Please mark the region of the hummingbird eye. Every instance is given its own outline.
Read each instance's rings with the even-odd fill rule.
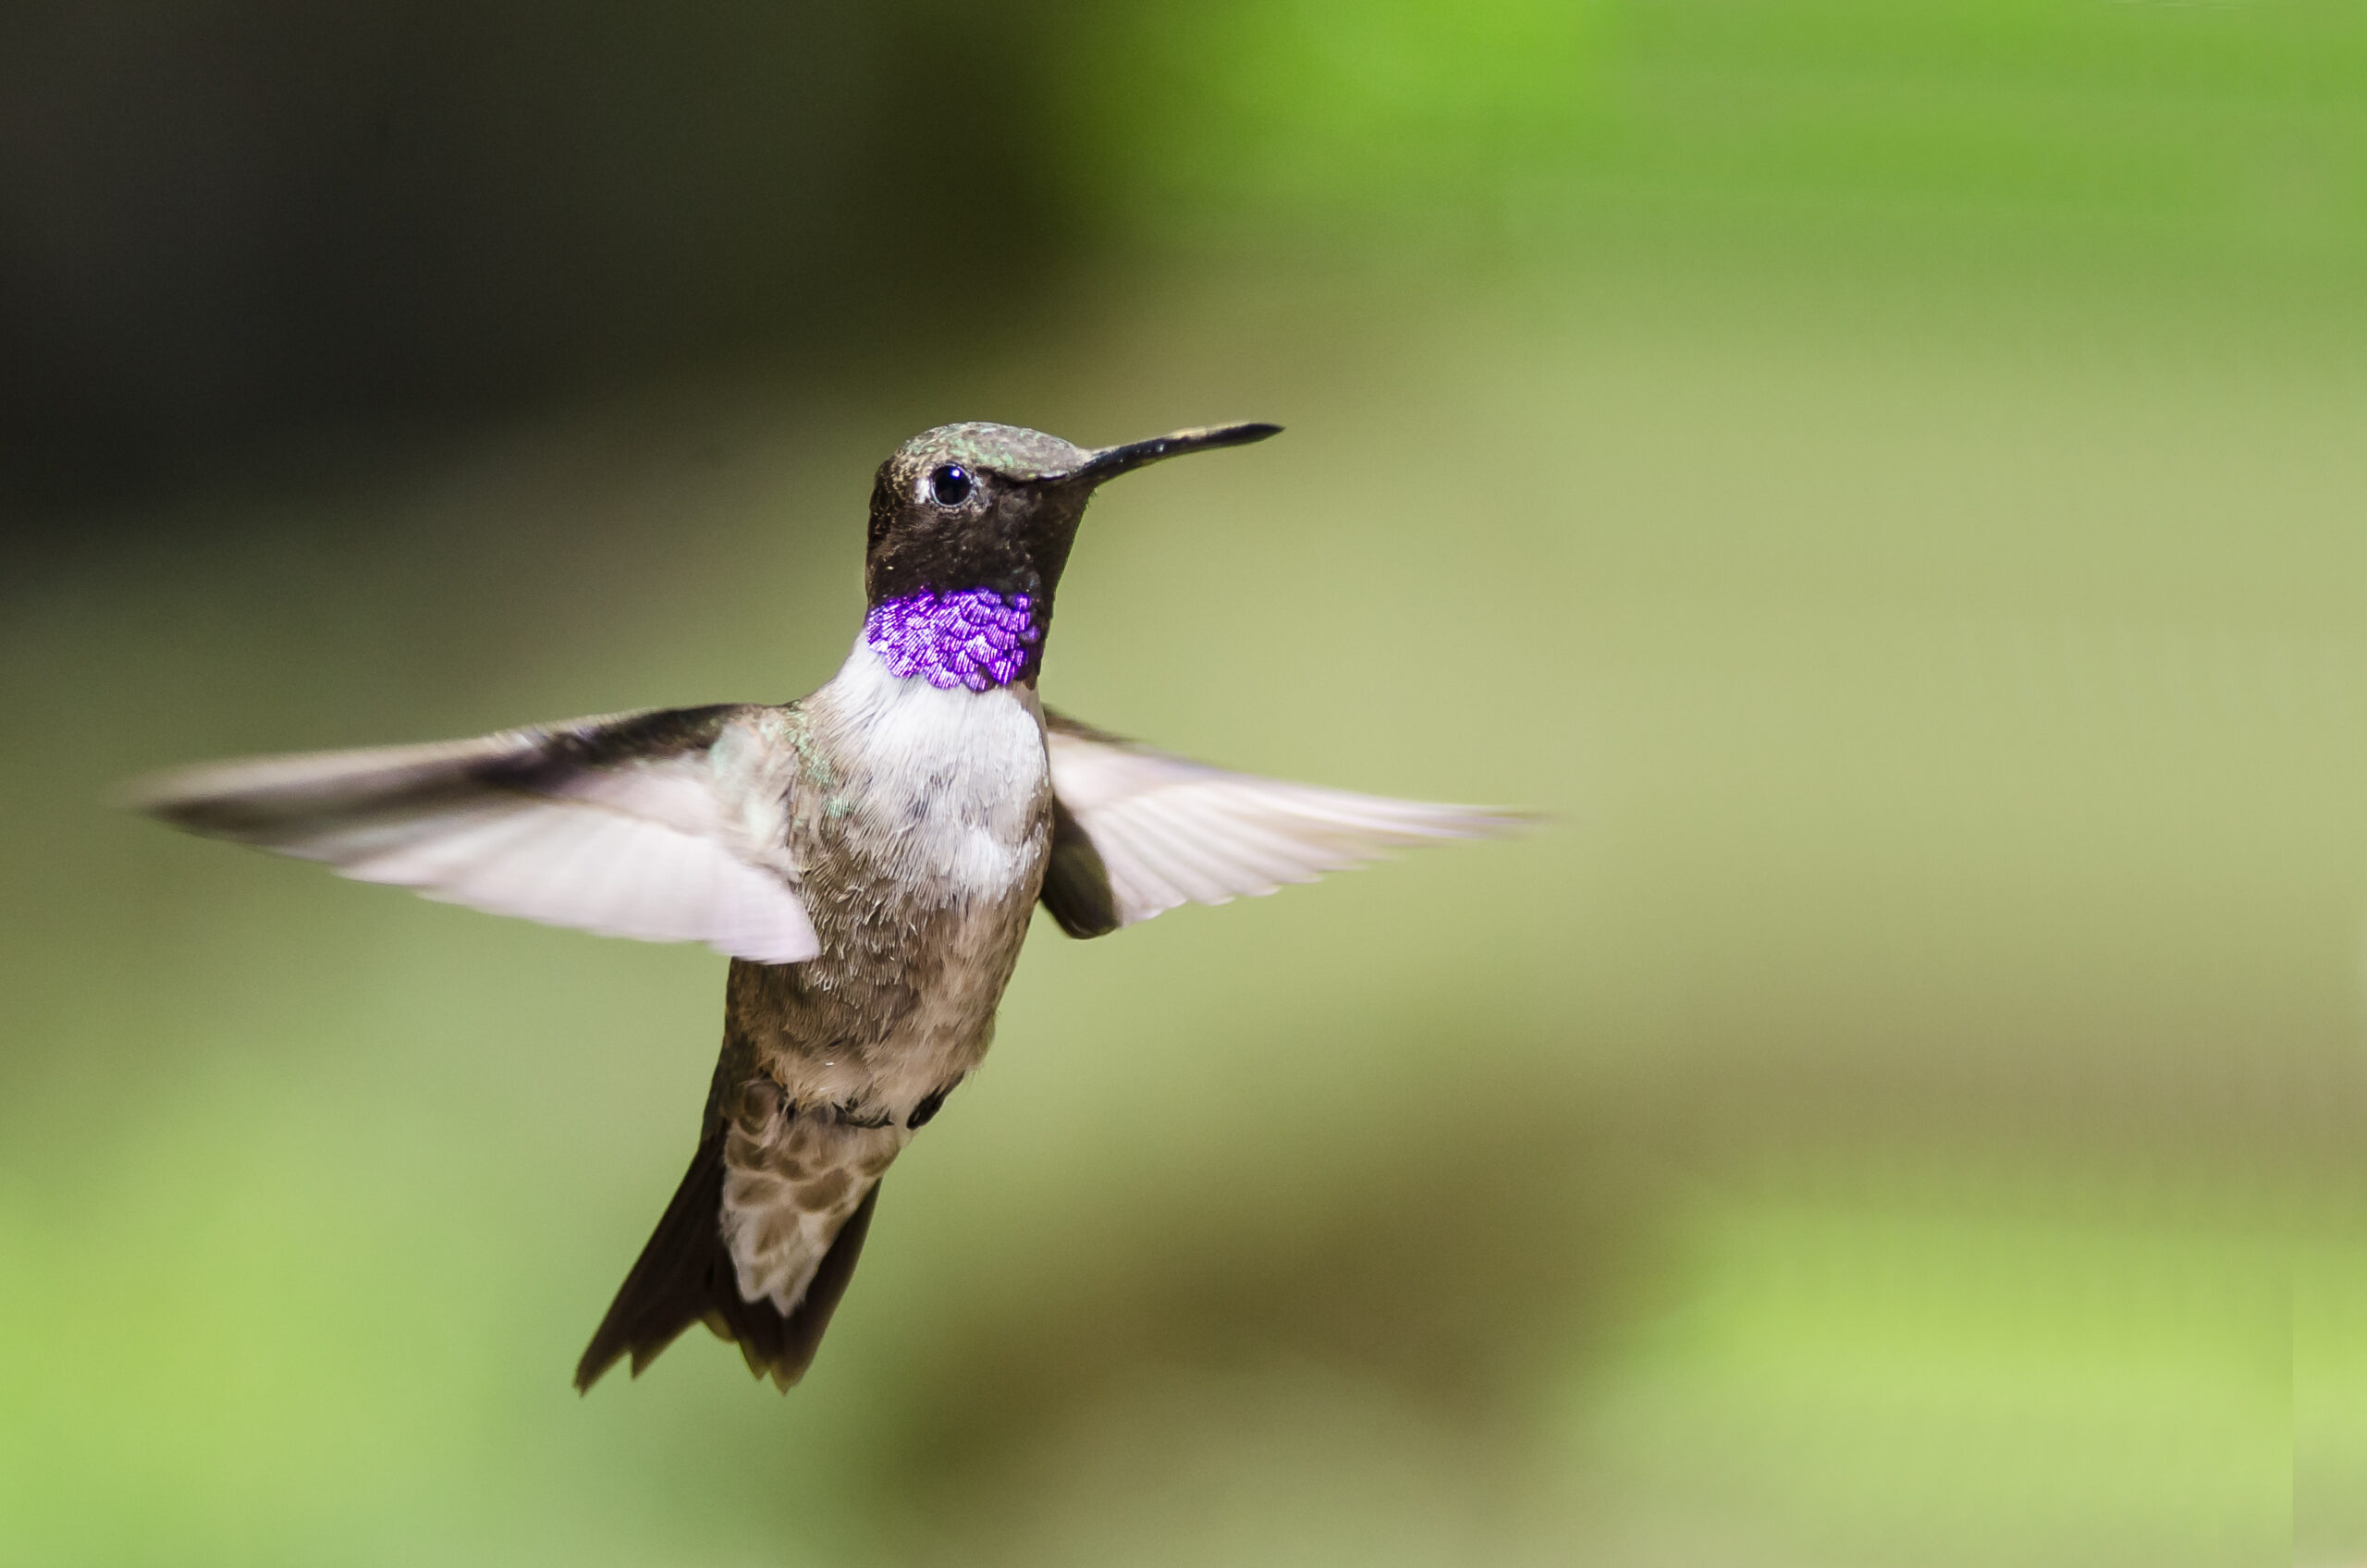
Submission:
[[[934,500],[940,506],[948,508],[958,507],[973,493],[974,483],[969,473],[961,465],[950,464],[937,468],[929,478],[929,489]]]

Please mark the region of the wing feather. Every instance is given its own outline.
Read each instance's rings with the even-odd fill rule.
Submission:
[[[785,785],[766,766],[768,708],[721,707],[608,716],[459,741],[207,765],[154,778],[135,792],[134,804],[185,828],[327,864],[348,878],[411,888],[431,899],[612,936],[656,941],[702,941],[735,957],[770,963],[803,962],[819,949],[784,849]]]
[[[1528,821],[1518,814],[1366,795],[1224,770],[1137,744],[1047,711],[1048,742],[1054,790],[1102,859],[1122,924],[1142,921],[1184,902],[1221,903],[1368,862],[1393,850],[1450,839],[1503,835]]]

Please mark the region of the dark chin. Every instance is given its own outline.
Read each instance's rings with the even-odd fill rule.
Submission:
[[[1024,508],[1016,503],[990,526],[964,530],[914,529],[893,515],[892,502],[884,490],[875,496],[875,518],[865,577],[868,599],[875,605],[927,590],[947,593],[982,587],[1004,595],[1025,594],[1048,614],[1049,602],[1066,566],[1081,519],[1085,496],[1034,494],[1035,507]]]
[[[888,549],[874,556],[866,571],[867,596],[873,605],[926,591],[949,593],[984,587],[1008,598],[1022,594],[1036,604],[1048,605],[1058,575],[1042,571],[1029,554],[1018,551],[948,551]]]
[[[1040,594],[1048,607],[1064,572],[1093,491],[1089,485],[1054,485],[1054,493],[1032,521],[1026,542],[1026,554],[1041,582]]]

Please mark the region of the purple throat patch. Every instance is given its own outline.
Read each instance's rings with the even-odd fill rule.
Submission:
[[[938,689],[964,687],[975,692],[1008,685],[1020,677],[1042,634],[1034,619],[1032,599],[1024,594],[1004,596],[989,589],[975,588],[940,594],[931,589],[878,604],[867,613],[865,642],[879,653],[889,672],[901,680],[919,677]]]

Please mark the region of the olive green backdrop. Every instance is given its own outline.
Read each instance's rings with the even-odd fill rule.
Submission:
[[[2359,1136],[2367,988],[2367,24],[2342,4],[1797,0],[638,10],[633,8],[28,6],[6,24],[0,310],[15,564],[0,581],[0,1559],[21,1563],[2335,1565],[2367,1553],[2367,1230]],[[1071,570],[1045,695],[1096,722],[1239,766],[1393,792],[1535,806],[1549,827],[1074,945],[1046,924],[1019,969],[991,1062],[895,1169],[849,1300],[808,1383],[783,1399],[704,1334],[579,1401],[569,1369],[687,1159],[717,1036],[722,960],[512,925],[167,833],[105,806],[116,779],[193,756],[435,737],[634,704],[793,697],[827,678],[854,633],[868,472],[911,430],[961,417],[1028,423],[1096,443],[1221,418],[1277,419],[1282,440],[1131,478],[1097,502]]]

